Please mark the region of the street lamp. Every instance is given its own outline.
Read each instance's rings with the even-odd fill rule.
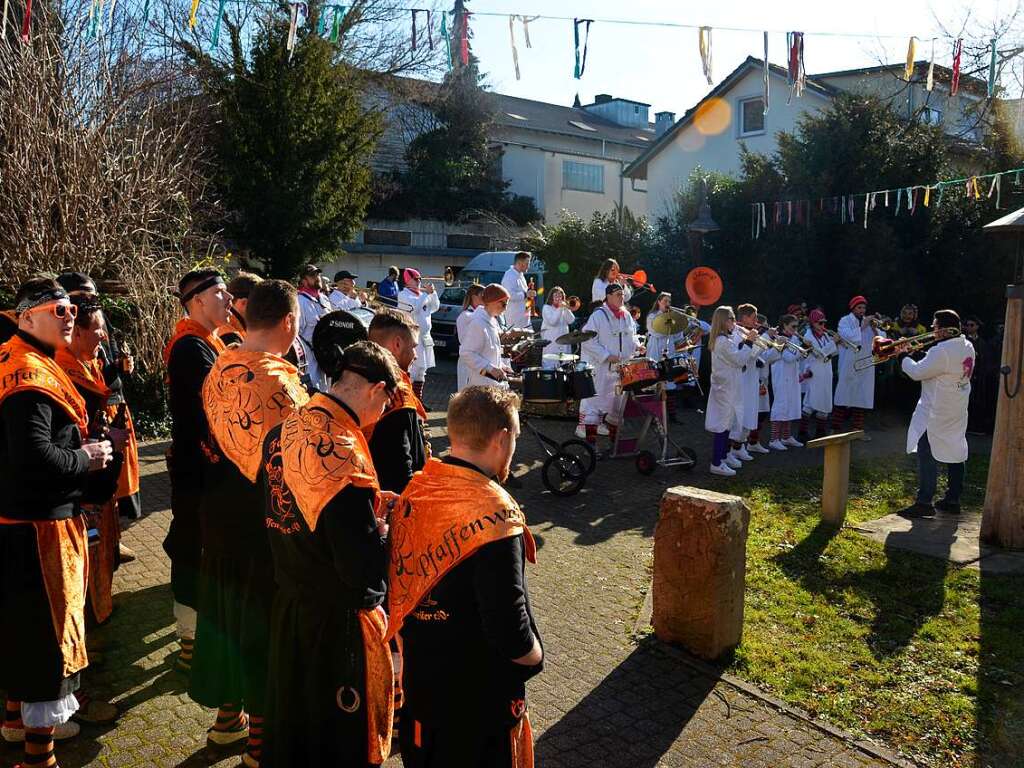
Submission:
[[[720,230],[720,226],[715,221],[712,216],[708,199],[707,178],[701,178],[701,195],[697,216],[687,227],[692,257],[692,266],[701,264],[702,243],[704,235]]]

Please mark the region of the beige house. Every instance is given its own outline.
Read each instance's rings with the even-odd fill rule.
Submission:
[[[935,65],[933,90],[925,90],[929,62],[917,61],[910,81],[906,80],[904,64],[897,64],[825,73],[808,77],[802,97],[790,97],[786,68],[768,64],[768,110],[764,110],[764,60],[749,57],[623,171],[633,185],[647,184],[649,218],[655,219],[671,212],[675,195],[697,167],[737,176],[740,171],[741,143],[753,152],[772,154],[777,148],[777,133],[793,131],[802,115],[822,110],[840,92],[870,93],[889,100],[896,113],[941,126],[956,144],[968,149],[979,145],[991,117],[984,112],[986,84],[976,78],[962,77],[958,95],[950,97],[950,69]]]

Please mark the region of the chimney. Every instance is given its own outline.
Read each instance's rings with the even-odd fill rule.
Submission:
[[[655,130],[656,137],[660,137],[665,133],[675,124],[675,112],[663,111],[656,113]]]
[[[598,104],[609,102],[613,99],[612,95],[608,94],[596,94],[595,97],[595,103]]]

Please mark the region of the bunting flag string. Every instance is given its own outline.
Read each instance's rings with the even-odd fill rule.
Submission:
[[[440,32],[445,42],[446,48],[446,61],[450,72],[453,65],[450,35],[446,24],[447,13],[442,12],[442,18]]]
[[[333,5],[334,12],[332,22],[332,29],[330,39],[332,43],[337,44],[340,38],[340,26],[347,12],[347,6],[341,5]]]
[[[709,86],[714,86],[714,81],[712,71],[711,32],[711,27],[704,26],[699,29],[699,50],[703,73]]]
[[[950,96],[954,96],[958,94],[961,67],[962,49],[963,42],[961,38],[957,38],[954,43],[953,52],[951,81]]]
[[[904,208],[912,218],[922,208],[940,207],[947,187],[955,189],[962,185],[967,200],[978,201],[994,198],[995,209],[1001,210],[1002,178],[1010,174],[1014,175],[1014,185],[1020,189],[1023,167],[1010,170],[931,183],[845,195],[817,198],[818,208],[822,216],[836,216],[841,224],[855,224],[858,205],[863,204],[862,227],[868,229],[869,214],[876,210],[880,196],[884,209],[890,208],[890,192],[895,192],[893,216],[899,217]],[[770,230],[811,223],[811,199],[776,201],[770,203],[772,214],[768,216],[768,202],[755,202],[751,204],[751,238],[757,240]],[[982,189],[981,182],[989,180],[987,195]]]
[[[197,16],[200,0],[192,0],[189,21],[189,29],[194,29],[197,23]]]
[[[916,45],[917,37],[911,36],[909,40],[905,66],[905,79],[909,82],[912,78],[914,71],[914,66],[916,59]]]
[[[22,43],[29,43],[31,23],[32,0],[26,0],[26,3],[21,32],[20,38]]]
[[[995,94],[996,63],[997,59],[997,40],[992,37],[991,44],[990,59],[988,73],[987,94],[988,98],[992,98]]]
[[[590,27],[593,22],[593,19],[584,19],[574,18],[573,22],[574,34],[575,56],[575,64],[574,75],[575,79],[581,79],[585,70],[588,48]],[[580,35],[579,31],[580,25],[585,25],[583,47],[581,58],[580,43]]]
[[[9,8],[9,0],[3,0],[2,13],[2,22],[0,22],[0,39],[6,38],[7,19]]]
[[[806,73],[804,59],[804,32],[793,32],[787,33],[788,59],[787,81],[791,89],[788,104],[792,101],[793,96],[801,97],[806,83]]]
[[[225,12],[226,0],[219,0],[217,15],[211,39],[211,44],[213,48],[218,48],[219,36],[223,17]]]
[[[459,46],[458,53],[461,66],[468,66],[469,62],[469,36],[470,38],[469,26],[470,12],[463,10],[456,20],[457,24],[458,40]]]
[[[934,88],[934,78],[935,56],[935,39],[933,38],[931,42],[931,53],[925,88],[926,91],[931,92]]]
[[[764,42],[764,55],[762,64],[763,72],[763,114],[767,116],[769,109],[769,89],[770,71],[768,49],[769,34],[766,30],[763,34]],[[1024,104],[1024,99],[1022,99],[1022,104]]]

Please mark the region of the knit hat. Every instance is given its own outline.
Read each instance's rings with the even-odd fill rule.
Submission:
[[[421,276],[419,271],[413,268],[406,268],[402,274],[404,283],[408,283],[412,280],[418,280]]]
[[[793,315],[799,314],[803,307],[799,304],[792,304],[787,307],[786,314],[795,314]]]
[[[491,283],[486,286],[482,294],[482,303],[486,305],[498,301],[510,298],[510,294],[501,284],[495,283]]]
[[[808,319],[812,323],[824,321],[826,320],[825,313],[818,309],[810,311]]]
[[[857,295],[852,298],[849,302],[848,306],[850,310],[859,304],[863,304],[867,305],[867,299],[862,295]]]

